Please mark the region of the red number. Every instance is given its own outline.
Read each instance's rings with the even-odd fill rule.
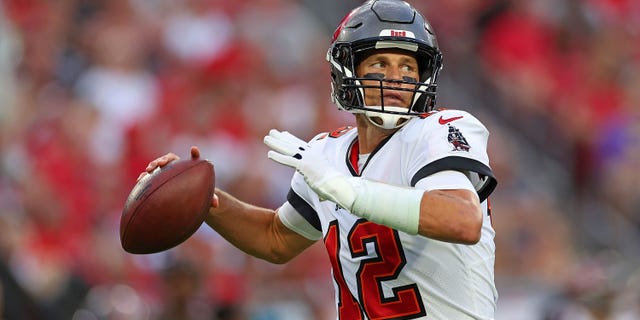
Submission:
[[[339,319],[361,319],[361,315],[353,317],[353,306],[360,306],[369,319],[411,319],[425,316],[426,312],[417,285],[411,284],[394,288],[392,297],[383,297],[381,282],[396,279],[406,263],[397,231],[365,220],[359,220],[353,227],[348,235],[349,249],[353,258],[370,255],[367,249],[367,243],[372,243],[377,256],[362,260],[355,276],[358,284],[358,300],[353,297],[347,287],[338,256],[340,245],[337,221],[331,225],[325,241],[332,265],[334,275],[340,291]],[[350,299],[348,304],[344,303],[346,299]],[[345,304],[351,307],[345,309]]]
[[[340,245],[338,225],[336,220],[329,225],[328,231],[324,241],[328,252],[333,271],[333,275],[338,287],[339,292],[338,311],[339,319],[346,319],[362,320],[362,313],[358,303],[349,290],[344,279],[339,258]]]

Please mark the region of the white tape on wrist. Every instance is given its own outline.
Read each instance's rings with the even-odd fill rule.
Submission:
[[[355,190],[355,199],[350,210],[354,214],[370,221],[390,227],[406,233],[416,235],[418,232],[420,213],[420,205],[424,191],[420,189],[400,187],[382,183],[367,180],[357,177],[350,177],[348,180]]]

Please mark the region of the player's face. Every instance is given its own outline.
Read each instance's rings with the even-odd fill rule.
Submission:
[[[380,87],[380,79],[389,80],[402,80],[416,83],[419,77],[418,63],[414,56],[401,50],[385,50],[383,51],[377,51],[363,59],[357,67],[357,75],[360,77],[376,79],[378,80],[363,80],[362,84],[367,86]],[[365,104],[369,106],[381,106],[383,101],[385,106],[391,106],[408,108],[413,97],[413,92],[409,91],[389,90],[390,89],[381,90],[377,88],[368,88],[364,90],[365,96]],[[413,84],[405,84],[383,81],[382,85],[390,87],[400,87],[412,90],[416,86]]]

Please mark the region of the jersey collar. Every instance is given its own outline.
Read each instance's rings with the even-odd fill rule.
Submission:
[[[395,132],[381,141],[371,153],[361,169],[358,165],[359,155],[359,141],[357,135],[354,139],[350,144],[347,151],[346,156],[346,164],[350,172],[354,176],[361,176],[362,172],[367,166],[370,161],[374,156],[390,139],[395,133]]]

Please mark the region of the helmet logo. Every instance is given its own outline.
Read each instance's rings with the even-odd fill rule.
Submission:
[[[415,35],[413,32],[405,30],[403,30],[383,29],[378,36],[402,37],[413,38],[415,39]]]

